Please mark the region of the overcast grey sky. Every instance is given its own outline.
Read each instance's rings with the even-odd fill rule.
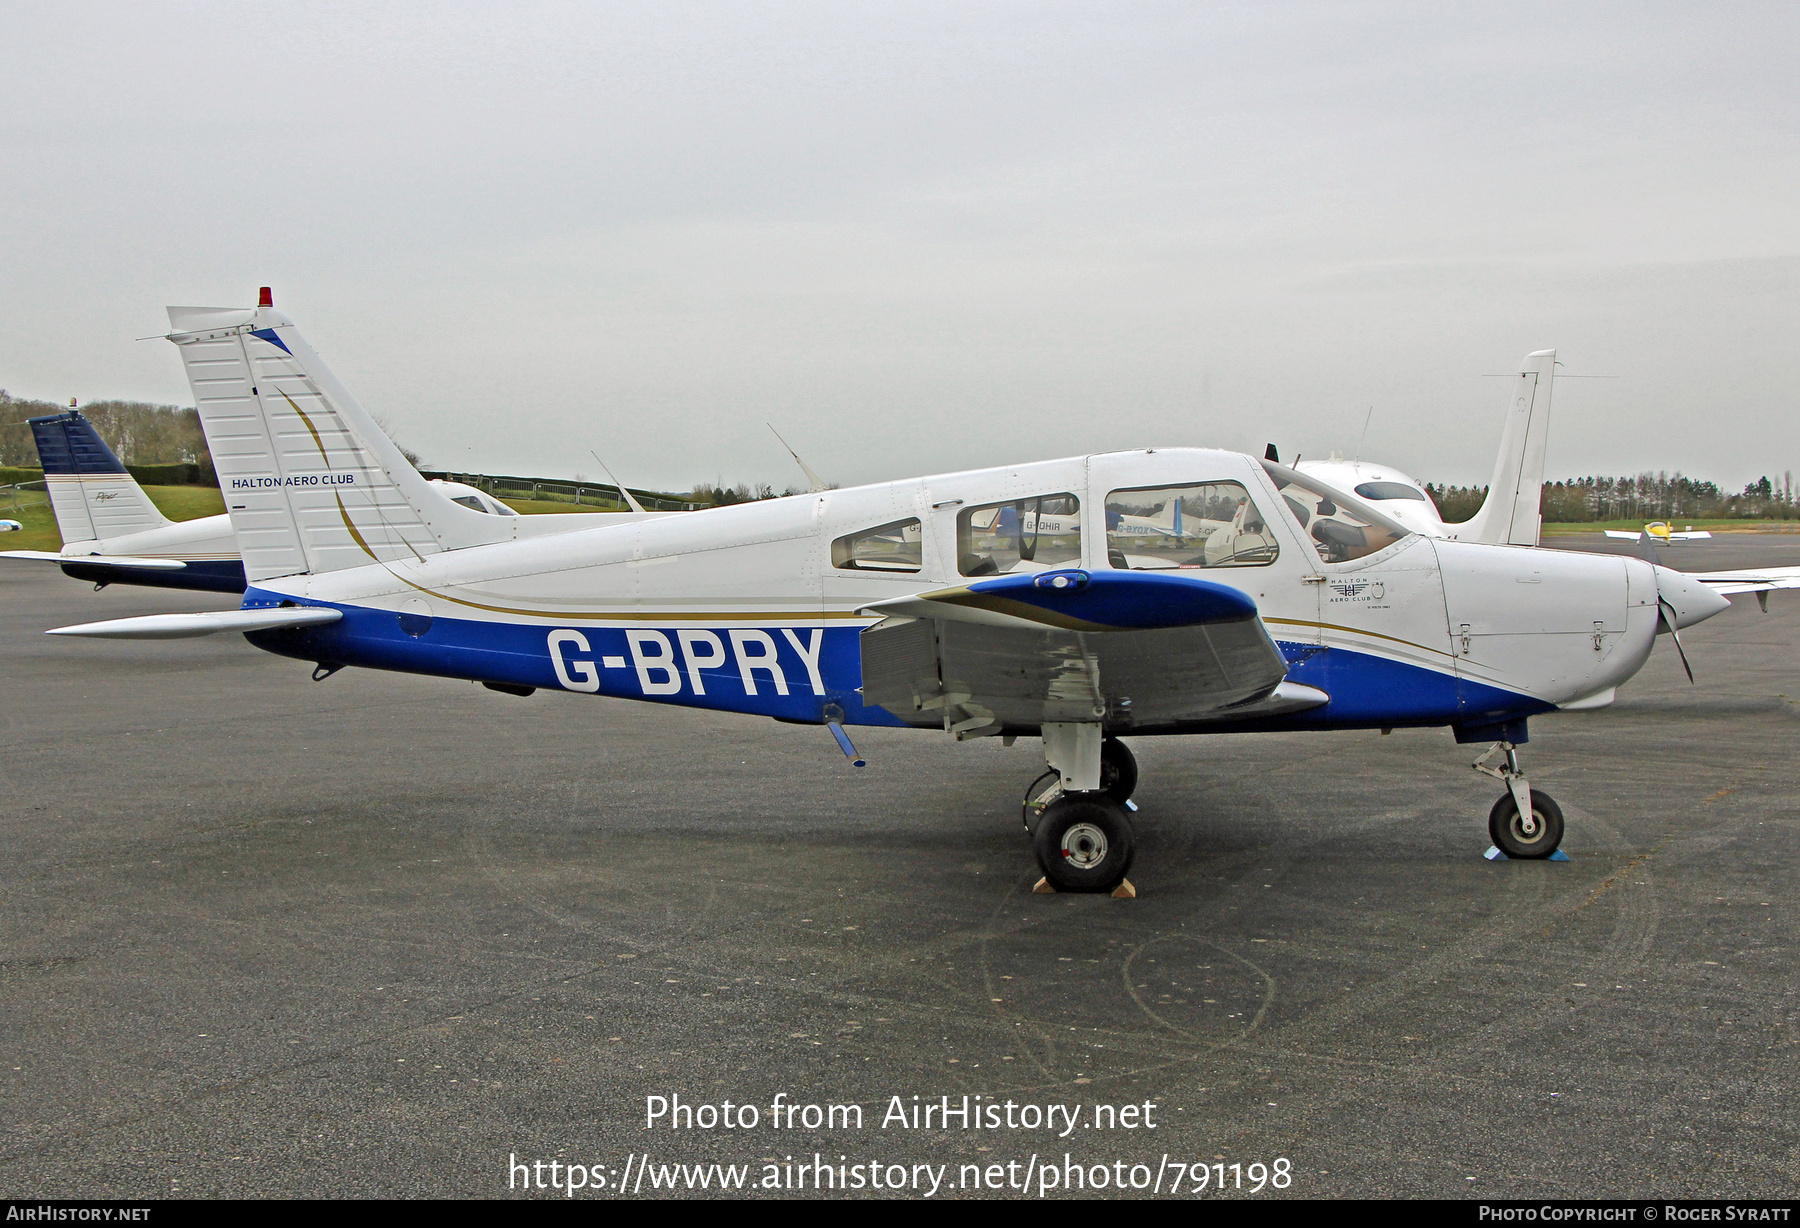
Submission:
[[[1553,476],[1669,467],[1735,484],[1800,465],[1798,5],[1784,4],[568,4],[30,4],[0,1],[0,384],[17,396],[191,400],[172,346],[132,339],[165,330],[164,303],[246,305],[264,283],[350,388],[430,462],[448,467],[597,477],[591,446],[629,483],[675,489],[709,478],[795,483],[800,476],[762,424],[771,419],[819,471],[844,484],[1120,447],[1180,444],[1348,453],[1374,406],[1364,453],[1433,480],[1486,481],[1508,372],[1526,351],[1556,346],[1569,374],[1620,376],[1559,383],[1550,445]]]

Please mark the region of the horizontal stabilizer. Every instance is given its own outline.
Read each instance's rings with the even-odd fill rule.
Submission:
[[[21,551],[0,551],[0,558],[9,558],[69,564],[78,563],[85,566],[111,567],[174,571],[185,569],[187,564],[181,560],[153,557],[86,555],[68,555],[47,551]]]
[[[336,622],[343,617],[340,610],[317,607],[287,607],[234,610],[204,613],[153,615],[83,624],[49,630],[45,634],[74,637],[120,639],[162,639],[189,638],[225,632],[251,632],[291,628]]]
[[[1192,577],[1134,572],[1093,572],[1071,569],[1008,576],[879,602],[860,608],[859,613],[906,618],[928,618],[1001,627],[1097,632],[1140,631],[1242,621],[1256,617],[1256,604],[1237,589]]]
[[[1606,537],[1626,540],[1637,541],[1642,538],[1642,533],[1634,531],[1626,531],[1604,530]]]

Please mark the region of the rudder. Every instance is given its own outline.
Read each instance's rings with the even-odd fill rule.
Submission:
[[[395,564],[424,559],[429,554],[510,539],[511,529],[496,517],[459,506],[423,478],[368,414],[334,377],[288,319],[265,301],[258,309],[170,307],[171,339],[181,352],[250,583],[278,576],[321,573],[374,563]]]

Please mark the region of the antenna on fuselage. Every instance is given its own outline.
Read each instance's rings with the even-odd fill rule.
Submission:
[[[1365,418],[1365,424],[1362,433],[1360,437],[1353,464],[1360,462],[1360,454],[1363,446],[1366,441],[1366,437],[1372,417],[1373,410],[1373,406],[1371,405]]]
[[[765,423],[802,470],[811,484],[807,493],[820,493],[830,489],[829,485],[803,460],[797,454],[773,426],[772,423]]]
[[[624,500],[633,512],[643,514],[646,510],[618,480],[594,450],[590,449],[590,453],[600,465],[603,471],[616,486]]]

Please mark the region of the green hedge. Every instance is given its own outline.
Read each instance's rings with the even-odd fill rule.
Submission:
[[[172,486],[218,486],[217,477],[209,458],[200,463],[190,463],[143,465],[126,465],[128,471],[141,485]]]
[[[143,465],[127,465],[126,469],[142,486],[195,486],[218,487],[217,477],[209,458],[199,463],[186,463]],[[0,466],[0,486],[41,481],[44,475],[41,469],[21,467]]]

